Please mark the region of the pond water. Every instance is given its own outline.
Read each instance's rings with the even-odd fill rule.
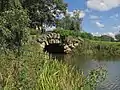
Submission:
[[[55,58],[59,59],[60,60],[65,60],[63,61],[71,65],[76,66],[77,69],[83,70],[85,75],[87,75],[88,74],[90,70],[97,69],[97,68],[102,67],[106,69],[108,73],[107,78],[103,83],[101,83],[100,87],[97,88],[97,90],[120,90],[120,58],[114,58],[116,57],[109,58],[111,57],[106,58],[102,56],[96,57],[98,58],[93,57],[73,55],[69,55],[57,54],[53,54],[52,57]]]

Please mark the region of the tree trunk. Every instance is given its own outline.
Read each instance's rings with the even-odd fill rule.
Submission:
[[[5,5],[4,0],[1,0],[1,7],[0,11],[3,12],[4,10],[4,3]]]
[[[41,25],[41,34],[45,33],[45,30],[43,26],[43,23],[41,23],[40,27]]]

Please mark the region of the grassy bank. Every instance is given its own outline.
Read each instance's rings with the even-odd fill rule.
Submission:
[[[9,56],[3,55],[1,55],[0,60],[0,85],[3,90],[40,90],[72,90],[79,89],[83,83],[82,82],[83,76],[79,73],[74,71],[74,69],[70,69],[68,65],[62,63],[57,61],[58,60],[53,60],[50,58],[49,58],[47,54],[43,53],[40,49],[38,45],[32,47],[31,44],[29,47],[27,44],[27,50],[25,50],[22,56],[23,57],[14,58],[16,57],[12,54],[7,55]]]
[[[120,43],[118,42],[114,42],[100,41],[86,40],[85,39],[84,43],[78,46],[75,51],[76,54],[80,54],[93,55],[98,55],[99,54],[103,56],[120,56]]]
[[[39,44],[34,44],[32,45],[28,45],[23,47],[24,51],[22,55],[22,56],[16,58],[14,55],[15,54],[10,53],[7,55],[1,54],[0,59],[0,90],[90,90],[90,87],[92,87],[96,85],[99,77],[97,79],[96,76],[102,76],[102,74],[100,75],[99,71],[94,71],[95,74],[93,75],[92,71],[90,75],[88,75],[89,79],[87,79],[88,77],[85,77],[82,73],[82,72],[77,71],[69,65],[50,58],[47,53],[42,52],[39,46]],[[94,84],[93,82],[94,79]]]

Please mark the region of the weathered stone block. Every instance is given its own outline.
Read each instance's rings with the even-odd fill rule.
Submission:
[[[49,45],[49,43],[46,39],[46,41],[44,41],[46,45]]]
[[[56,43],[58,44],[62,42],[58,39],[56,39]]]
[[[64,49],[68,49],[69,47],[70,46],[66,45],[65,44]]]
[[[46,45],[44,41],[43,43],[39,45],[43,48],[45,48],[45,44]]]
[[[72,44],[69,44],[69,46],[72,50],[73,49],[76,47]]]
[[[75,43],[74,45],[76,48],[79,44],[80,43]]]
[[[72,52],[71,48],[66,49],[64,51],[65,53],[69,53]]]

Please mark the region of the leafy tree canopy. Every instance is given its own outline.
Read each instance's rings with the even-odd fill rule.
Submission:
[[[0,17],[0,41],[1,49],[10,49],[16,51],[17,49],[18,53],[20,48],[24,43],[25,42],[26,42],[28,34],[27,29],[28,21],[29,21],[26,11],[22,10],[14,9],[15,10],[11,10],[3,12]]]
[[[44,31],[44,27],[46,26],[50,26],[54,24],[56,19],[56,16],[60,14],[61,13],[65,13],[67,5],[65,4],[63,0],[23,0],[21,1],[23,6],[23,7],[28,9],[29,16],[31,21],[31,26],[37,27],[40,31],[41,29],[43,33]]]
[[[73,15],[70,15],[68,12],[62,19],[58,19],[56,23],[56,24],[58,28],[62,28],[68,30],[81,31],[82,31],[81,27],[82,19],[84,19],[80,17],[81,11],[79,10],[75,10],[74,12],[73,10]]]
[[[22,8],[21,4],[19,0],[0,0],[0,12],[2,12],[13,9],[18,9]]]
[[[107,35],[103,35],[100,37],[102,41],[115,41],[113,40],[115,39],[110,36]]]
[[[116,34],[118,35],[115,35],[115,37],[119,42],[120,40],[120,34]]]

